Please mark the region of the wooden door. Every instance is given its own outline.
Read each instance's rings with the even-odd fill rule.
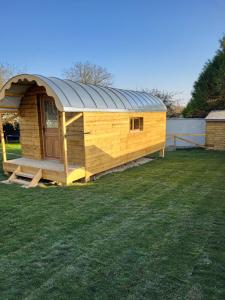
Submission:
[[[42,117],[43,139],[43,152],[46,159],[59,159],[60,157],[60,144],[59,123],[59,116],[58,111],[52,98],[45,96],[42,99],[42,106],[41,104],[42,110]]]

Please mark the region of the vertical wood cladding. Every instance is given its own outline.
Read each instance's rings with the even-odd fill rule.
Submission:
[[[67,142],[68,156],[68,160],[69,164],[75,164],[80,166],[84,166],[84,139],[83,116],[82,116],[69,125],[67,127]],[[75,115],[77,114],[75,113],[66,113],[66,120],[68,120]]]
[[[38,112],[37,105],[37,96],[30,94],[26,94],[21,101],[20,108],[20,140],[22,151],[23,157],[35,159],[42,159],[42,150],[40,133],[39,122]]]
[[[44,159],[42,151],[43,149],[43,144],[41,131],[39,114],[38,113],[37,96],[46,94],[43,88],[34,86],[30,88],[23,98],[21,102],[20,109],[20,128],[22,155],[27,158],[38,159]],[[83,126],[83,116],[67,127],[68,156],[68,160],[69,164],[75,164],[80,166],[84,166],[84,149]],[[66,119],[68,120],[77,113],[66,113]],[[60,134],[60,152],[61,156],[62,156],[62,137]],[[62,157],[59,158],[62,162]]]

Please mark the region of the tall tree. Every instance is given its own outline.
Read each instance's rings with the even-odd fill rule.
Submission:
[[[167,108],[167,116],[170,117],[174,117],[180,115],[180,111],[178,109],[178,105],[180,108],[179,101],[175,100],[175,96],[178,94],[174,92],[164,91],[166,90],[160,90],[155,88],[153,89],[146,89],[142,90],[154,96],[155,96],[162,100],[165,105]]]
[[[93,64],[87,61],[87,62],[82,63],[82,62],[75,63],[72,67],[64,71],[64,77],[71,80],[76,81],[87,84],[101,85],[104,86],[111,86],[112,84],[112,74],[108,72],[106,68],[99,66],[100,65]]]
[[[184,117],[205,117],[209,111],[214,110],[225,109],[225,35],[220,41],[220,47],[217,51],[214,57],[206,63],[203,69],[194,85],[191,99],[186,107],[183,112]]]

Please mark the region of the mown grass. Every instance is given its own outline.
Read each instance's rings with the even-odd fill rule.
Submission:
[[[181,150],[174,152],[167,152],[165,160],[157,159],[145,165],[103,177],[95,182],[85,185],[76,185],[67,188],[63,187],[38,188],[27,190],[15,185],[0,185],[0,237],[1,241],[0,256],[0,299],[7,299],[185,299],[225,299],[225,175],[225,153],[200,150]],[[5,178],[1,172],[0,179]]]

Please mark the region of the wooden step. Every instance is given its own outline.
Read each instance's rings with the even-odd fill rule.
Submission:
[[[11,182],[14,183],[19,184],[23,186],[28,186],[30,183],[30,181],[22,180],[23,179],[14,178],[16,179],[12,179]]]
[[[14,183],[22,185],[24,187],[28,188],[37,186],[42,177],[42,170],[40,169],[38,169],[36,174],[33,174],[22,172],[20,166],[18,166],[14,172],[11,175],[7,181],[7,183]],[[28,179],[30,180],[25,180],[25,178]]]
[[[26,173],[22,172],[18,171],[20,172],[15,172],[15,175],[18,177],[22,177],[32,179],[34,178],[34,174]]]

